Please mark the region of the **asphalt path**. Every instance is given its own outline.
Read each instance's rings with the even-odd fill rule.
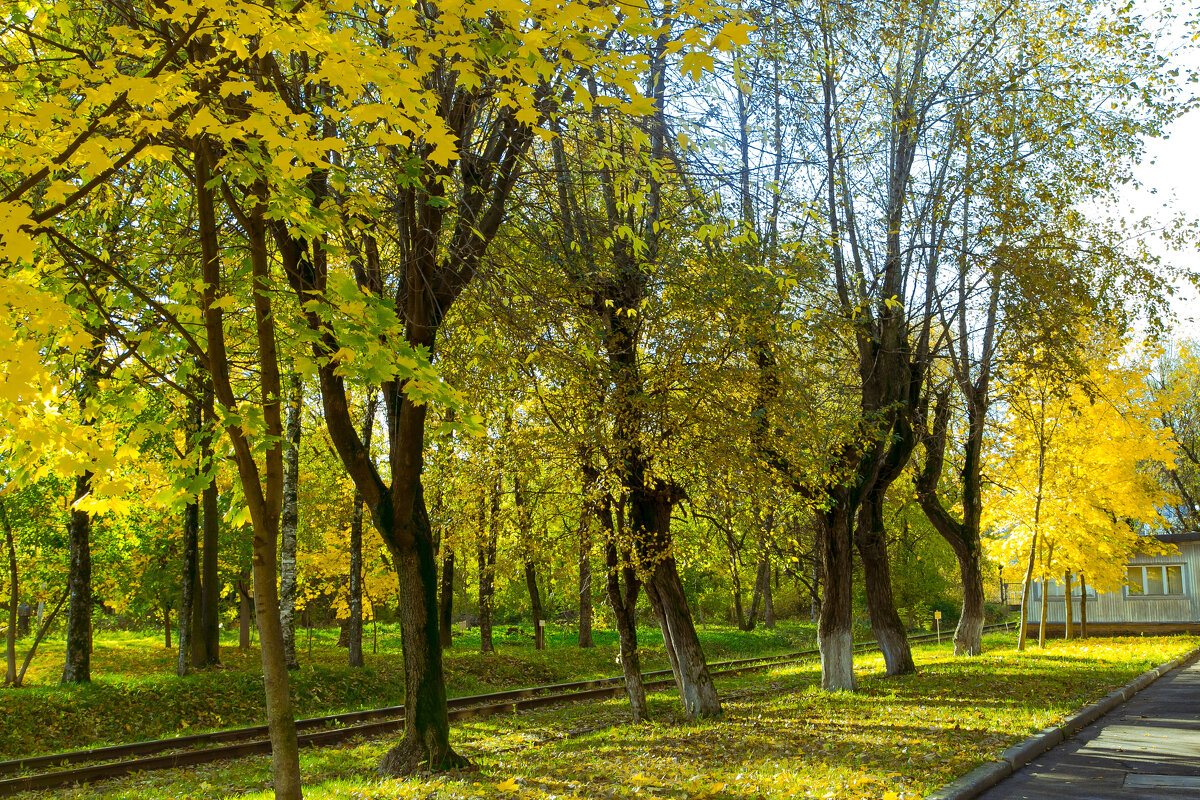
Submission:
[[[1168,674],[1066,742],[1046,752],[980,796],[980,800],[1153,800],[1200,799],[1200,661]]]

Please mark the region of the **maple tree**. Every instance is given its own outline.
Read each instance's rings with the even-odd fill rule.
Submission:
[[[1115,591],[1125,584],[1125,566],[1132,555],[1161,551],[1155,539],[1141,535],[1141,525],[1158,526],[1160,509],[1167,497],[1147,467],[1156,464],[1172,465],[1176,458],[1168,435],[1155,424],[1160,410],[1144,386],[1145,364],[1113,363],[1111,354],[1121,352],[1120,341],[1099,335],[1091,341],[1087,370],[1077,383],[1051,375],[1036,361],[1022,365],[1009,377],[1015,387],[1007,394],[1004,434],[995,441],[988,471],[990,488],[985,505],[986,519],[995,531],[989,543],[1007,573],[1021,572],[1023,585],[1021,632],[1018,647],[1024,648],[1033,580],[1037,577],[1043,586],[1039,643],[1044,645],[1048,579],[1061,574],[1081,573],[1096,591]]]

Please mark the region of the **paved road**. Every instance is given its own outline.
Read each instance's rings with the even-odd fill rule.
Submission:
[[[1060,746],[1050,750],[981,796],[981,800],[1135,800],[1200,798],[1200,661],[1190,667],[1172,672]]]

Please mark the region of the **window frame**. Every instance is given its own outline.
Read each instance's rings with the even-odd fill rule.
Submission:
[[[1164,564],[1126,564],[1127,574],[1132,569],[1142,569],[1141,592],[1133,593],[1127,582],[1123,589],[1123,594],[1126,599],[1135,599],[1154,600],[1187,598],[1189,594],[1186,565],[1182,563],[1168,563]],[[1160,570],[1159,574],[1163,591],[1159,593],[1150,593],[1145,590],[1149,583],[1147,571],[1151,569]],[[1177,594],[1169,592],[1168,568],[1179,568],[1180,580],[1180,590]]]

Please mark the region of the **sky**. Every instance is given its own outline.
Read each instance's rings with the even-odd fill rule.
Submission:
[[[1120,187],[1114,193],[1114,207],[1136,218],[1147,216],[1163,221],[1181,213],[1190,220],[1200,222],[1200,109],[1186,114],[1170,126],[1167,138],[1147,141],[1145,158],[1134,170],[1134,177],[1143,185],[1136,189],[1132,185]],[[1181,286],[1172,305],[1178,318],[1175,324],[1176,338],[1200,339],[1200,298],[1193,287]],[[1174,251],[1158,248],[1165,261],[1200,273],[1200,242],[1196,247],[1183,251]],[[1189,69],[1200,72],[1200,50],[1193,48],[1176,50],[1173,61],[1185,71]],[[1182,27],[1163,43],[1168,50],[1179,42],[1190,41],[1190,36],[1183,36]],[[1200,26],[1192,23],[1193,30],[1200,31]]]

